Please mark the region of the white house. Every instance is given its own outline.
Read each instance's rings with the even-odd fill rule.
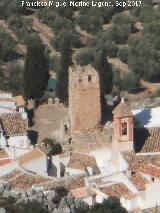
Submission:
[[[27,171],[35,173],[40,175],[44,175],[44,176],[48,175],[47,170],[47,162],[46,155],[38,149],[34,149],[30,151],[16,158],[16,159],[19,164],[19,166]]]
[[[65,174],[70,176],[81,175],[85,175],[89,176],[101,173],[97,165],[96,161],[94,157],[88,154],[77,152],[72,152],[70,156],[70,159],[68,164],[65,170]]]
[[[29,150],[30,148],[30,141],[27,135],[26,127],[26,123],[21,114],[22,113],[15,112],[17,113],[10,113],[2,114],[0,117],[1,129],[0,136],[1,134],[0,142],[0,146],[3,147],[8,147],[8,148],[10,152],[10,156],[11,158],[15,158],[17,155],[22,154]]]

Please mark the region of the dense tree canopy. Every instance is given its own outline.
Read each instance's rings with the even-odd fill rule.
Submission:
[[[68,103],[68,71],[69,67],[72,63],[71,48],[71,39],[70,34],[68,34],[66,30],[65,32],[64,30],[63,39],[62,38],[59,45],[59,49],[61,56],[60,54],[60,59],[59,68],[57,74],[57,95],[60,100],[60,101]]]
[[[112,198],[108,198],[107,200],[104,200],[102,204],[98,204],[96,205],[87,212],[89,213],[127,213],[126,209],[121,206],[120,201],[119,199],[115,197],[110,197]]]
[[[47,84],[49,76],[49,64],[48,55],[46,51],[45,52],[45,47],[42,43],[39,38],[32,38],[29,43],[27,52],[25,65],[24,78],[24,95],[25,99],[31,99],[39,98],[42,96]]]

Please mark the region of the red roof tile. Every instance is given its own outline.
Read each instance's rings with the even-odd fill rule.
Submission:
[[[2,166],[11,162],[11,160],[9,159],[0,159],[0,166]]]
[[[22,118],[21,113],[11,113],[13,114],[8,113],[6,114],[2,114],[0,118],[1,123],[5,133],[7,136],[18,135],[22,134],[26,134],[26,129],[24,120]]]

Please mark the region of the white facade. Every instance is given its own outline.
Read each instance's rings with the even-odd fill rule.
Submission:
[[[8,140],[6,141],[8,141],[8,145],[14,147],[29,148],[30,144],[30,142],[27,136],[28,135],[22,135],[18,136],[10,136]]]
[[[45,155],[43,156],[35,159],[31,159],[31,160],[27,162],[22,164],[21,167],[28,171],[30,171],[38,174],[44,176],[48,175],[47,170],[47,164],[46,157]]]
[[[12,162],[7,164],[6,164],[0,167],[0,176],[6,175],[7,174],[18,168],[19,166],[17,162]]]
[[[143,109],[133,110],[132,112],[134,116],[138,122],[139,126],[142,127],[147,127],[145,128],[154,127],[160,127],[160,119],[156,119],[159,118],[160,118],[160,107],[154,107],[156,108],[146,109],[148,108]]]
[[[76,169],[67,167],[66,166],[65,173],[70,176],[84,175],[85,175],[85,171],[83,170]]]

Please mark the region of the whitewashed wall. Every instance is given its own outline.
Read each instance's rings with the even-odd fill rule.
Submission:
[[[43,157],[42,155],[42,157],[32,160],[20,166],[23,166],[21,167],[29,171],[35,172],[36,173],[40,175],[48,175],[47,173],[47,169],[46,156]]]

